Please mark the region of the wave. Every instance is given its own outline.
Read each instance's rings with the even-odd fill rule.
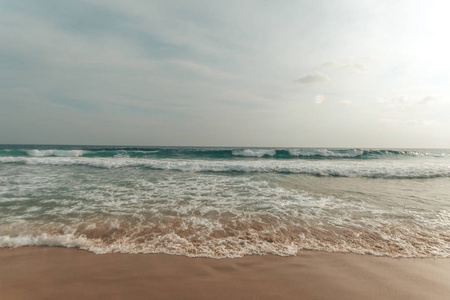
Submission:
[[[232,150],[232,155],[235,156],[254,157],[259,157],[270,156],[272,157],[276,155],[277,151],[273,149],[235,149],[237,150]]]
[[[450,156],[450,152],[446,151],[403,150],[375,149],[330,149],[324,148],[320,149],[310,148],[282,148],[278,149],[270,148],[185,148],[181,147],[175,148],[121,147],[117,148],[105,147],[84,147],[86,148],[73,149],[0,149],[0,157],[119,157],[142,158],[174,158],[221,159],[248,158],[295,159],[375,159],[423,157],[446,157]]]
[[[168,217],[158,223],[148,222],[137,222],[121,220],[87,221],[69,224],[52,223],[51,226],[34,224],[9,225],[8,233],[0,234],[0,247],[45,246],[75,247],[99,254],[112,253],[160,253],[192,257],[233,258],[249,255],[262,255],[273,254],[281,256],[292,256],[303,250],[317,250],[331,252],[347,252],[392,257],[426,257],[445,258],[450,257],[450,249],[448,245],[449,233],[445,231],[428,231],[423,228],[415,228],[402,224],[380,225],[367,228],[360,226],[343,227],[316,225],[301,225],[291,222],[270,223],[263,219],[253,221],[239,220],[228,220],[212,221],[207,219],[197,220],[190,218]]]
[[[424,178],[450,177],[450,165],[448,161],[436,160],[424,161],[370,160],[362,161],[354,160],[350,161],[340,160],[331,161],[327,160],[299,160],[295,161],[287,160],[206,160],[162,159],[134,158],[124,157],[120,158],[66,157],[0,157],[0,163],[57,166],[67,166],[76,165],[100,168],[146,168],[158,170],[193,172],[211,172],[266,173],[305,174],[319,176],[354,177],[379,178],[403,178],[407,179]]]
[[[35,157],[46,157],[50,156],[63,157],[82,157],[85,152],[82,150],[38,150],[35,149],[31,150],[27,150],[26,152],[28,156]]]

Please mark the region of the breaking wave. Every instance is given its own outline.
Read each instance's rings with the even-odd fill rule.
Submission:
[[[300,160],[296,161],[284,160],[204,160],[162,159],[132,158],[127,157],[101,158],[75,157],[0,157],[0,163],[10,163],[34,165],[64,166],[77,165],[108,169],[115,168],[145,168],[159,170],[169,170],[189,172],[217,172],[224,173],[228,172],[247,173],[274,173],[297,174],[306,174],[318,176],[385,178],[425,178],[450,177],[450,163],[445,160],[418,161],[378,160],[356,161],[343,160],[339,161],[321,160]]]
[[[0,150],[0,157],[6,157],[10,156],[15,157],[120,157],[143,158],[175,158],[218,159],[247,158],[295,159],[375,159],[398,158],[427,157],[446,157],[450,154],[446,151],[432,150],[417,150],[361,149],[343,149],[309,148],[282,148],[278,149],[270,148],[186,148],[180,147],[174,148],[122,147],[118,148],[104,147],[97,147],[93,148],[86,147],[78,149],[6,149]]]

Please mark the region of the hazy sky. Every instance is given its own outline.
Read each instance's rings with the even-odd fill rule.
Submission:
[[[449,19],[450,1],[319,1],[282,0],[278,1],[204,1],[94,0],[86,1],[34,0],[0,0],[0,143],[176,145],[336,147],[450,147],[450,60]]]

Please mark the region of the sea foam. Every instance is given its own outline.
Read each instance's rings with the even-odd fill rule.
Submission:
[[[409,161],[387,160],[345,161],[309,160],[292,161],[288,160],[259,160],[255,161],[241,160],[204,160],[162,159],[132,158],[125,157],[105,158],[70,157],[0,157],[0,163],[19,163],[33,165],[49,165],[60,166],[81,165],[100,168],[115,168],[134,167],[161,170],[171,170],[189,172],[230,172],[253,173],[277,173],[308,174],[318,176],[356,177],[379,178],[425,178],[450,177],[450,162],[446,160],[419,160]]]
[[[85,151],[81,150],[40,150],[34,149],[32,150],[27,150],[26,152],[29,156],[34,157],[45,157],[49,156],[64,157],[79,157],[83,155]]]

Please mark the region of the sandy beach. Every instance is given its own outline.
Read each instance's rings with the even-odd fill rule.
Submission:
[[[294,257],[264,256],[251,256],[235,259],[224,259],[190,258],[179,256],[156,254],[112,254],[98,255],[82,250],[52,247],[0,248],[0,298],[12,300],[19,299],[447,299],[450,294],[450,259],[398,259],[361,255],[305,251]]]

